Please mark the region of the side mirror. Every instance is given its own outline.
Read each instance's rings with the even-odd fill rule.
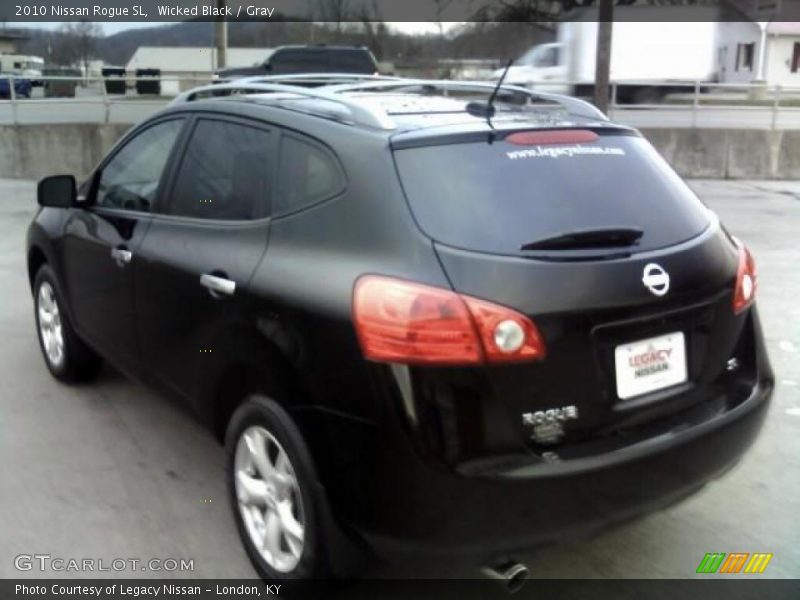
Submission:
[[[273,67],[271,63],[267,62],[265,62],[262,66],[265,71],[270,72],[273,70]]]
[[[57,175],[44,178],[38,183],[37,192],[37,197],[39,205],[45,207],[50,207],[67,208],[75,206],[77,197],[75,176],[70,175]]]

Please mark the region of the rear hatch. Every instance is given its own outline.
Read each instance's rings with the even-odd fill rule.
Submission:
[[[468,138],[396,141],[394,154],[401,181],[419,227],[432,239],[446,273],[456,291],[508,306],[531,317],[544,337],[548,354],[542,361],[484,369],[493,405],[481,411],[503,410],[517,437],[530,447],[587,446],[588,442],[654,421],[664,420],[719,395],[717,384],[742,328],[730,310],[738,253],[714,216],[644,139],[630,130],[541,131]]]

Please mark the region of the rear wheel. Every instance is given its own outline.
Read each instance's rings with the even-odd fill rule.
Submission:
[[[61,381],[74,382],[88,380],[96,376],[102,365],[102,359],[82,341],[74,330],[63,308],[62,296],[52,271],[48,266],[44,265],[38,270],[34,283],[35,316],[40,347],[46,364],[52,375]]]
[[[259,574],[266,579],[308,579],[321,578],[327,574],[327,563],[322,549],[325,545],[319,516],[316,479],[310,455],[298,429],[288,414],[273,400],[261,395],[252,395],[234,413],[226,432],[227,474],[230,500],[239,531],[249,557]]]

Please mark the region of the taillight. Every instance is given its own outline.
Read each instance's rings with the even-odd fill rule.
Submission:
[[[533,322],[525,316],[505,307],[459,294],[449,290],[381,276],[363,276],[356,283],[353,303],[354,321],[362,351],[367,359],[382,362],[445,365],[473,365],[488,362],[515,362],[544,358],[545,348],[542,338]]]
[[[757,272],[755,262],[751,254],[744,244],[737,240],[739,256],[735,288],[733,299],[733,309],[735,314],[739,314],[751,305],[754,300],[757,287]]]

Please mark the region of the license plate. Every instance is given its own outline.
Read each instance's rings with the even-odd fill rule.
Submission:
[[[681,331],[617,346],[615,350],[615,361],[617,392],[619,399],[628,399],[685,382],[687,378],[685,343],[685,336]]]

